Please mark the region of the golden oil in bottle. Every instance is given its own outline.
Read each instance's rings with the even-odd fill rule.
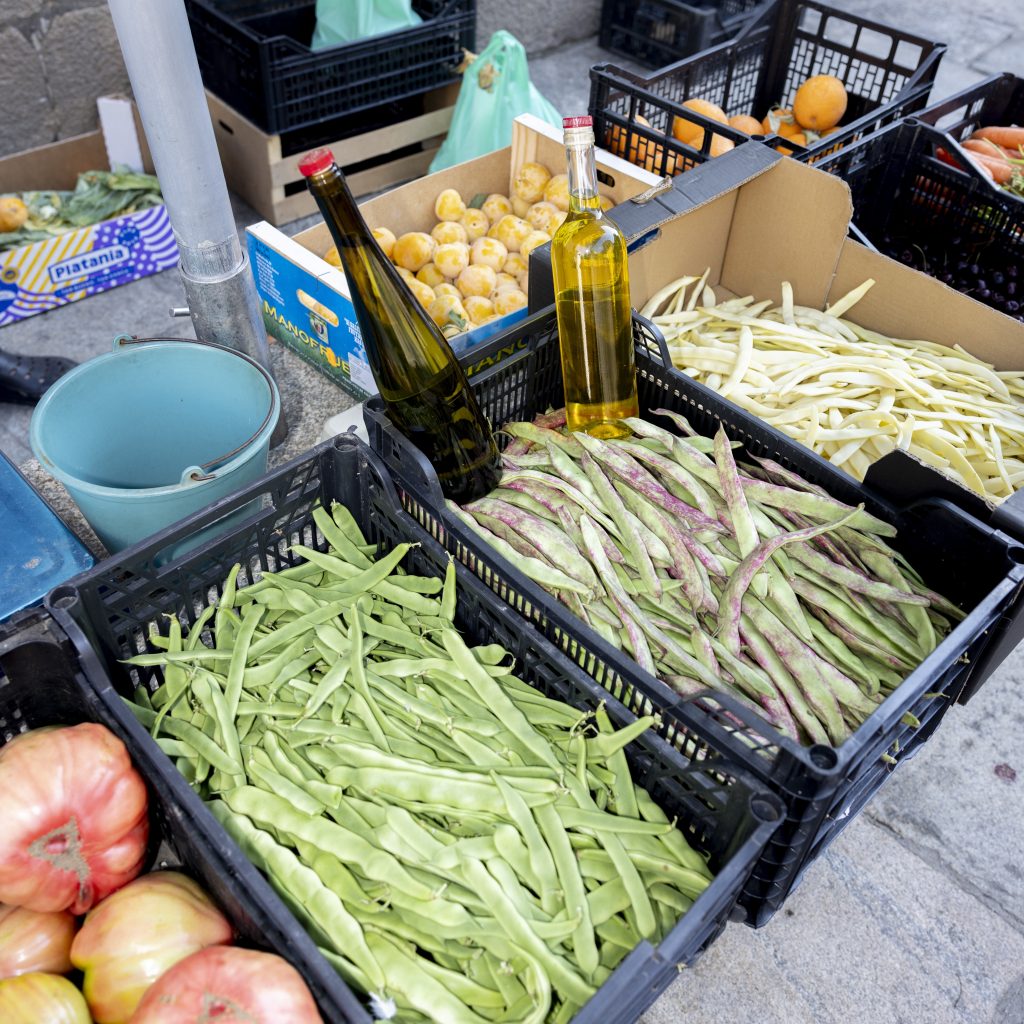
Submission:
[[[568,425],[570,431],[583,431],[600,438],[627,436],[631,430],[622,423],[623,418],[638,415],[638,406],[626,243],[620,229],[602,212],[596,173],[592,123],[589,117],[565,118],[564,123],[569,182],[570,208],[566,219],[555,234],[550,247]]]

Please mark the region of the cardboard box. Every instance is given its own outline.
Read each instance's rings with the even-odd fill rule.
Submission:
[[[630,201],[610,212],[628,239],[631,301],[639,310],[656,291],[684,275],[699,275],[710,267],[708,282],[719,299],[745,295],[780,300],[780,282],[791,282],[796,303],[821,310],[870,278],[876,282],[849,314],[858,324],[896,338],[921,339],[963,348],[1001,370],[1024,368],[1024,325],[928,276],[868,249],[847,236],[852,210],[849,188],[842,180],[750,142],[675,179],[673,188],[640,205]],[[974,514],[1024,538],[1024,492],[1019,492],[996,508],[904,451],[893,451],[872,465],[865,482],[890,496],[908,501],[928,495],[947,497]],[[553,302],[548,246],[531,253],[531,310]]]
[[[269,334],[302,356],[360,401],[375,392],[344,273],[325,262],[321,256],[334,244],[323,221],[291,239],[265,221],[247,229],[247,244]],[[371,227],[388,227],[397,235],[411,231],[430,231],[437,220],[432,209],[437,195],[446,188],[456,188],[464,197],[492,193],[509,194],[515,171],[526,161],[537,161],[556,171],[565,166],[561,132],[526,114],[516,120],[511,146],[414,181],[359,204],[364,217]],[[603,188],[618,204],[646,190],[660,179],[608,153],[598,152],[597,165]],[[527,315],[524,309],[452,339],[453,348],[460,356]]]
[[[51,238],[0,253],[0,327],[176,266],[179,256],[166,208],[162,205],[73,230]],[[0,193],[73,189],[80,171],[110,168],[112,162],[134,156],[151,172],[147,151],[141,139],[131,101],[106,96],[100,100],[101,130],[0,159]]]

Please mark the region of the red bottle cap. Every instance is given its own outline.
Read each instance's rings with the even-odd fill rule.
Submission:
[[[575,117],[567,117],[563,119],[563,129],[586,127],[592,127],[592,117],[588,116],[577,116]]]
[[[328,148],[318,148],[307,153],[298,163],[298,169],[303,176],[310,177],[331,167],[335,163],[332,151]]]

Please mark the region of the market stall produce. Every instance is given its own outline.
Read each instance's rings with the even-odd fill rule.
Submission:
[[[822,311],[794,304],[791,284],[781,283],[782,303],[751,296],[718,300],[705,274],[680,278],[658,291],[641,311],[662,330],[674,365],[862,480],[871,464],[895,448],[906,450],[991,502],[1006,500],[1024,481],[1024,371],[1000,371],[964,350],[926,341],[890,338],[859,326],[849,314],[874,283],[870,280]]]
[[[163,201],[158,180],[152,175],[136,172],[124,167],[115,167],[112,171],[90,170],[79,174],[75,189],[63,191],[31,191],[0,196],[0,252],[47,239],[119,216],[161,205]]]
[[[254,1023],[277,1024],[285,1018],[276,1015],[286,994],[303,1012],[286,1018],[299,1024],[320,1022],[307,987],[294,970],[276,955],[229,950],[214,972],[190,954],[233,941],[235,929],[195,881],[176,870],[141,874],[146,856],[150,809],[145,782],[132,764],[125,745],[104,725],[84,721],[78,725],[32,729],[0,746],[0,818],[4,823],[4,843],[0,850],[0,873],[6,905],[0,905],[0,1018],[7,1024],[170,1024],[194,1024],[199,1013],[172,1015],[162,994],[168,986],[201,993],[206,1013],[211,1013],[211,994],[232,993]],[[148,999],[145,1013],[138,1009],[149,988],[178,963],[174,977]],[[258,957],[263,967],[257,981],[231,957]],[[66,975],[80,970],[81,990]]]
[[[631,775],[623,749],[652,724],[647,717],[617,731],[602,708],[593,715],[543,695],[517,677],[501,646],[469,647],[454,627],[456,573],[451,563],[444,580],[407,575],[398,569],[411,545],[400,543],[377,561],[347,507],[314,510],[313,519],[330,546],[326,552],[299,545],[291,551],[307,561],[237,589],[235,567],[216,606],[211,605],[184,636],[173,622],[168,637],[150,636],[150,644],[167,650],[128,659],[131,666],[164,668],[164,684],[152,694],[139,688],[132,709],[206,800],[219,821],[265,874],[347,980],[380,1005],[397,1004],[405,1019],[482,1020],[502,1011],[523,1020],[568,1020],[640,941],[660,942],[712,880],[706,863]],[[200,640],[212,620],[212,647]]]
[[[515,439],[502,455],[506,470],[498,491],[455,512],[529,577],[557,596],[613,646],[628,651],[640,666],[688,696],[720,688],[765,714],[776,728],[806,743],[842,743],[935,647],[962,612],[930,591],[883,540],[896,532],[860,508],[845,507],[770,459],[737,465],[724,429],[712,441],[694,435],[683,418],[657,409],[684,432],[678,435],[640,418],[625,421],[637,433],[633,439],[604,441],[564,430],[564,411],[503,427]]]

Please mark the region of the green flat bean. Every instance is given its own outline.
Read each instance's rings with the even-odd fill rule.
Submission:
[[[404,997],[408,1004],[439,1024],[487,1024],[486,1019],[473,1012],[444,985],[422,967],[421,958],[410,954],[399,944],[381,934],[371,931],[366,936],[368,945],[385,972],[387,978],[386,993]]]
[[[250,786],[242,786],[223,794],[223,799],[234,812],[247,815],[257,824],[263,823],[294,838],[303,840],[326,852],[346,851],[346,858],[370,879],[383,882],[417,899],[431,900],[431,892],[410,877],[394,857],[374,847],[361,836],[335,823],[322,819],[312,820],[297,811],[284,799]]]
[[[248,817],[232,813],[223,801],[212,801],[208,806],[213,814],[249,857],[257,863],[275,884],[286,889],[305,910],[335,947],[356,963],[372,987],[382,988],[386,984],[385,975],[365,940],[361,926],[348,912],[339,896],[325,885],[316,872],[302,864],[292,852],[274,841],[270,834],[257,828]]]
[[[597,990],[585,981],[564,959],[553,954],[547,944],[537,937],[481,861],[469,859],[464,862],[463,868],[468,879],[514,942],[535,957],[551,980],[553,987],[563,995],[581,1004],[586,1002]]]

